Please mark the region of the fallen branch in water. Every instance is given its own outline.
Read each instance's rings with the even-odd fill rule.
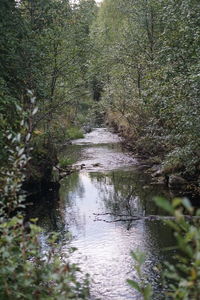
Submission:
[[[132,221],[139,220],[139,218],[133,218],[135,219],[132,218],[130,219],[122,219],[110,220],[110,221],[103,219],[96,219],[93,221],[102,221],[107,223],[122,222],[126,222],[130,221],[128,222]]]
[[[101,216],[110,215],[118,217],[130,217],[130,215],[119,214],[107,213],[109,212],[105,213],[93,213],[93,215],[97,216]]]
[[[158,221],[163,220],[176,220],[176,217],[174,216],[164,216],[154,215],[151,215],[147,216],[132,216],[126,219],[117,219],[113,220],[97,219],[93,220],[96,221],[102,221],[107,223],[122,222],[130,222],[138,220]],[[200,216],[196,216],[184,215],[184,218],[187,220],[192,220],[197,219],[195,220],[200,220]],[[109,213],[105,213],[107,214],[101,214],[104,215],[112,215]],[[94,214],[97,215],[102,215],[100,214]],[[121,215],[116,215],[119,216]],[[125,214],[124,216],[126,216]]]

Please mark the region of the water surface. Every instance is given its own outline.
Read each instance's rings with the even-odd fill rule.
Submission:
[[[126,280],[136,276],[130,252],[139,249],[146,252],[147,261],[145,265],[145,273],[154,286],[156,292],[153,299],[161,299],[159,288],[158,272],[156,267],[167,255],[160,250],[173,242],[172,235],[169,229],[160,222],[141,219],[130,221],[131,216],[143,216],[151,214],[162,214],[154,204],[153,199],[154,195],[163,195],[168,196],[167,191],[158,187],[150,185],[150,179],[141,168],[140,163],[127,152],[124,152],[121,146],[119,137],[104,128],[99,128],[86,135],[85,139],[79,139],[66,149],[66,154],[76,160],[76,167],[81,166],[81,170],[62,181],[60,192],[60,214],[65,231],[69,230],[73,235],[72,245],[78,249],[70,259],[74,262],[79,262],[84,273],[89,273],[91,280],[91,298],[103,300],[117,300],[140,299],[139,295],[127,285]]]

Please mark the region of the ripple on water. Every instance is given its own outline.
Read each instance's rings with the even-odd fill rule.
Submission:
[[[159,224],[155,224],[141,220],[133,221],[130,226],[125,222],[120,222],[112,223],[114,217],[109,214],[105,216],[103,214],[106,212],[122,213],[122,208],[127,215],[136,209],[136,214],[143,215],[151,204],[151,200],[150,195],[143,194],[149,192],[141,188],[142,183],[134,173],[138,161],[130,156],[128,152],[123,152],[120,146],[120,138],[116,135],[103,128],[99,128],[86,135],[85,139],[80,139],[73,142],[75,149],[81,145],[81,150],[79,158],[76,165],[85,165],[84,172],[71,174],[71,182],[69,177],[66,183],[66,190],[63,184],[63,195],[61,201],[66,228],[71,232],[74,237],[72,245],[78,249],[72,256],[71,261],[79,263],[81,268],[84,273],[89,273],[91,280],[91,290],[92,300],[117,300],[140,299],[137,293],[127,285],[127,279],[134,277],[136,273],[133,266],[133,262],[130,253],[138,248],[148,253],[148,262],[145,266],[145,270],[149,278],[155,278],[152,268],[159,259],[159,247],[160,231],[164,240],[166,240],[165,235],[163,228],[159,229]],[[109,222],[97,221],[97,215]],[[166,236],[169,237],[168,232],[166,232]],[[126,171],[127,166],[130,170]]]

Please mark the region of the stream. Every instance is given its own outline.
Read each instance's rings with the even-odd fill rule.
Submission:
[[[159,274],[157,268],[160,262],[167,259],[167,253],[162,249],[173,244],[172,232],[161,221],[141,219],[130,221],[131,216],[143,216],[163,214],[155,205],[153,200],[154,196],[169,196],[168,191],[163,187],[150,184],[150,179],[140,162],[123,149],[118,136],[110,132],[105,128],[96,128],[90,133],[86,134],[84,139],[75,140],[72,145],[67,146],[65,155],[76,161],[75,165],[80,171],[75,172],[61,181],[59,200],[43,199],[35,214],[39,219],[39,225],[48,230],[56,230],[62,232],[70,232],[72,236],[71,246],[78,248],[69,259],[73,262],[79,263],[83,273],[90,274],[91,300],[118,300],[141,299],[135,290],[129,287],[126,281],[136,276],[130,252],[139,249],[146,254],[146,261],[144,271],[148,279],[152,283],[155,293],[154,299],[162,299],[160,293]],[[64,246],[62,252],[66,251]]]

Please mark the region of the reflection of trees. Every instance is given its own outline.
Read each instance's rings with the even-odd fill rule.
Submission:
[[[144,241],[145,239],[147,249],[146,254],[148,258],[144,266],[144,270],[145,270],[148,277],[148,280],[151,284],[154,290],[154,298],[158,300],[159,299],[165,299],[164,295],[160,293],[163,293],[162,279],[160,274],[157,270],[163,268],[163,262],[172,262],[172,257],[174,253],[173,249],[176,244],[172,229],[161,221],[150,221],[146,220],[144,224]],[[171,246],[173,248],[170,250]]]
[[[53,184],[46,187],[41,191],[41,192],[33,194],[27,197],[27,202],[31,204],[27,206],[27,210],[26,213],[27,219],[33,218],[37,218],[38,220],[38,225],[45,229],[47,231],[63,231],[64,227],[64,223],[59,209],[59,195],[58,190],[59,186],[54,186]]]
[[[127,171],[118,170],[104,174],[94,173],[90,173],[91,179],[99,191],[99,194],[105,205],[106,211],[119,216],[125,215],[132,216],[137,215],[162,214],[162,212],[157,208],[152,200],[154,196],[159,195],[168,196],[164,190],[161,194],[159,187],[148,185],[149,181],[148,177],[140,171]],[[169,260],[170,254],[169,252],[162,252],[161,250],[165,247],[174,246],[174,241],[171,229],[163,224],[162,221],[147,220],[143,220],[142,223],[143,240],[145,244],[146,254],[148,258],[145,264],[145,272],[155,291],[156,297],[155,299],[159,299],[160,291],[160,278],[158,272],[154,270],[154,267],[159,265],[164,260]],[[135,225],[134,221],[123,222],[123,226],[126,226],[127,230],[129,230]],[[123,219],[127,219],[123,217],[118,217],[116,219]]]
[[[73,203],[74,197],[71,197],[71,195],[75,196],[78,195],[81,199],[84,193],[84,187],[80,179],[79,174],[80,173],[76,172],[74,173],[62,180],[61,186],[59,194],[60,194],[61,204],[62,205],[63,203],[65,208],[66,204],[68,206],[73,206]]]
[[[159,213],[159,209],[155,205],[153,201],[153,197],[159,195],[164,195],[159,191],[158,187],[148,185],[149,180],[148,176],[140,171],[136,170],[126,171],[121,170],[117,170],[105,174],[101,173],[91,173],[90,175],[91,179],[96,186],[100,192],[100,196],[103,201],[107,211],[118,215],[122,215],[122,214],[130,216],[136,215],[151,214],[155,214]]]
[[[55,187],[53,184],[46,187],[41,192],[33,194],[27,198],[27,202],[31,204],[27,207],[27,219],[34,218],[38,218],[38,224],[47,231],[58,231],[62,232],[67,230],[65,213],[66,207],[73,208],[73,199],[71,195],[77,194],[81,196],[84,192],[84,188],[79,179],[79,173],[75,173],[69,176],[62,180],[61,186],[59,191],[59,186]],[[72,208],[71,213],[72,214],[69,218],[73,217],[73,210]]]
[[[79,222],[80,218],[79,213],[79,209],[76,204],[76,198],[83,198],[85,190],[79,174],[78,172],[72,174],[66,178],[62,180],[60,191],[60,207],[63,218],[65,221],[65,225],[66,229],[70,227],[71,226],[75,226],[77,230],[81,230],[82,229]]]

